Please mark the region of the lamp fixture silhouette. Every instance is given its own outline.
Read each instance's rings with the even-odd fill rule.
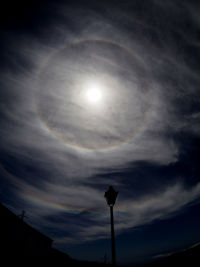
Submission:
[[[107,203],[110,208],[110,212],[111,228],[111,240],[112,256],[112,265],[115,266],[116,266],[116,261],[115,246],[115,242],[114,225],[113,208],[117,198],[118,192],[114,190],[112,186],[110,186],[108,190],[108,191],[105,192],[104,196],[106,199]]]

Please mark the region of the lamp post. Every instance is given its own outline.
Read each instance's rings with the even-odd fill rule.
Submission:
[[[110,212],[111,228],[111,239],[112,255],[112,265],[115,266],[116,266],[116,260],[115,247],[115,243],[114,226],[113,209],[113,207],[115,203],[118,193],[118,192],[115,191],[111,185],[108,190],[109,191],[106,191],[104,196],[106,199],[107,203],[110,208]]]

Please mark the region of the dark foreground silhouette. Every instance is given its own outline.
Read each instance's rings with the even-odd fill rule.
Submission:
[[[185,267],[183,266],[192,267],[199,267],[200,265],[200,244],[199,244],[190,248],[183,250],[179,252],[174,253],[169,256],[164,257],[155,259],[152,262],[141,265],[138,265],[138,267],[166,267],[175,266],[180,267],[178,266]]]
[[[72,258],[68,255],[52,247],[53,240],[33,228],[24,221],[25,213],[18,217],[1,204],[0,205],[0,266],[40,266],[41,264],[44,266],[54,266],[58,267],[62,266],[71,267],[95,267],[112,266],[109,264],[86,261],[79,261]],[[132,265],[135,267],[164,267],[177,266],[200,267],[200,244],[181,252],[175,253],[169,256],[155,259],[148,263],[141,265]]]
[[[91,266],[101,267],[106,266],[102,263],[81,261],[76,260],[72,258],[68,255],[52,247],[53,240],[50,238],[44,235],[26,223],[23,219],[25,218],[25,214],[23,212],[23,216],[18,217],[1,204],[0,205],[0,266],[37,266],[42,264],[44,266],[58,266],[74,267],[78,266],[82,267]]]

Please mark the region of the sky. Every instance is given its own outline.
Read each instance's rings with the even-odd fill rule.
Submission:
[[[11,1],[1,7],[0,31],[0,201],[18,216],[25,209],[27,217],[25,221],[54,240],[54,246],[77,259],[103,261],[105,253],[110,261],[110,223],[109,210],[103,194],[111,184],[119,192],[114,211],[117,263],[128,265],[157,258],[172,252],[192,246],[200,242],[200,172],[199,159],[200,137],[200,95],[199,91],[200,79],[200,5],[199,1],[175,0],[161,1],[157,0],[135,1],[127,0],[93,1],[88,0],[78,1],[30,1],[26,3]]]

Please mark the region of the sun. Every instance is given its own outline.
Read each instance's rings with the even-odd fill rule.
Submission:
[[[100,102],[102,99],[102,93],[100,89],[99,85],[95,84],[90,84],[87,89],[86,94],[87,99],[91,104],[95,104]]]

